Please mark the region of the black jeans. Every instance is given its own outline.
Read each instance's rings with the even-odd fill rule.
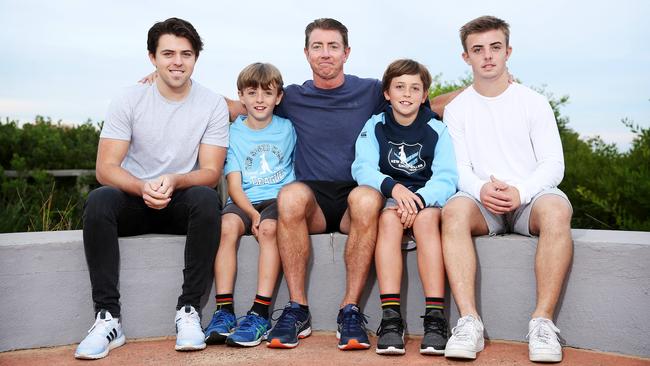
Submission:
[[[199,310],[200,298],[211,283],[211,272],[219,242],[221,225],[221,204],[217,191],[209,187],[197,186],[174,192],[171,200],[167,207],[161,210],[148,208],[141,197],[132,196],[118,189],[105,186],[92,191],[85,203],[83,217],[83,236],[85,253],[90,275],[95,312],[105,308],[115,317],[120,317],[120,309],[118,284],[119,278],[119,252],[118,237],[138,235],[148,233],[179,234],[187,234],[185,246],[182,293],[178,299],[177,310],[187,303]]]

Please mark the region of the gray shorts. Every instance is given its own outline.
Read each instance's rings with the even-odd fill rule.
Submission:
[[[260,223],[266,219],[270,219],[277,220],[278,216],[277,203],[277,199],[269,199],[253,205],[253,207],[261,214]],[[225,206],[225,207],[222,211],[222,216],[229,213],[236,214],[242,221],[244,225],[244,235],[251,235],[252,220],[248,216],[239,206],[231,202]]]
[[[488,227],[490,236],[508,233],[516,233],[530,237],[534,236],[530,232],[530,216],[533,205],[537,199],[544,195],[551,194],[557,195],[565,199],[572,210],[571,204],[566,195],[558,188],[551,188],[538,193],[533,197],[530,203],[520,206],[513,212],[501,215],[497,215],[487,210],[481,202],[471,195],[463,191],[459,191],[449,199],[451,200],[460,197],[466,197],[471,199],[475,202],[484,218]]]

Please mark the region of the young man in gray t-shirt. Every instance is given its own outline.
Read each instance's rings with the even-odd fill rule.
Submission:
[[[111,103],[99,142],[96,167],[97,180],[104,186],[91,192],[84,208],[83,240],[90,275],[96,319],[89,333],[76,350],[74,357],[88,359],[104,358],[110,350],[125,343],[125,338],[121,328],[118,284],[119,276],[119,253],[118,236],[128,236],[154,232],[187,235],[185,248],[182,293],[178,299],[175,319],[177,332],[176,351],[205,349],[204,336],[200,325],[199,306],[200,298],[210,283],[210,273],[220,236],[220,201],[215,188],[221,174],[228,143],[228,111],[224,99],[190,79],[195,63],[202,48],[202,41],[192,25],[182,19],[171,18],[153,25],[148,34],[148,54],[160,77],[151,85],[138,85],[128,89]]]

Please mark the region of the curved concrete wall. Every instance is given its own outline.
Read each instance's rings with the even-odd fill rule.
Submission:
[[[558,311],[556,322],[568,346],[650,357],[650,314],[650,232],[634,232],[573,230],[575,249],[574,261]],[[0,234],[0,351],[75,343],[81,340],[93,321],[90,287],[80,231]],[[126,336],[132,338],[174,335],[174,307],[180,291],[184,236],[145,235],[121,239],[121,283],[123,324]],[[479,286],[478,301],[488,337],[495,339],[524,341],[535,298],[534,256],[536,240],[515,235],[480,237],[475,240],[479,257]],[[312,235],[312,256],[308,287],[314,329],[335,330],[338,307],[345,288],[344,235]],[[258,246],[252,237],[244,237],[241,242],[238,254],[239,264],[235,294],[237,314],[244,314],[255,296]],[[405,270],[403,281],[403,308],[410,334],[422,334],[423,297],[417,272],[416,252],[404,252]],[[379,295],[375,276],[372,272],[361,304],[369,319],[369,329],[376,330],[380,319]],[[207,323],[214,308],[213,291],[204,297],[203,324]],[[283,280],[278,286],[274,307],[281,308],[288,299],[286,285]],[[452,327],[459,315],[452,304],[449,313]]]

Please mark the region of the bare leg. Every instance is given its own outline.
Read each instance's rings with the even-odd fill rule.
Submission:
[[[325,218],[310,188],[301,182],[295,182],[283,187],[278,196],[278,212],[279,216],[277,224],[277,242],[283,270],[290,296],[290,300],[304,305],[308,304],[305,288],[306,272],[310,254],[310,247],[309,234],[323,232],[326,227]]]
[[[488,233],[488,227],[478,207],[470,198],[458,197],[449,201],[442,210],[442,242],[444,261],[451,289],[461,317],[469,315],[478,317],[475,298],[476,266],[476,253],[472,239],[472,235],[484,235]]]
[[[242,221],[236,214],[229,213],[222,216],[222,226],[220,243],[214,263],[215,287],[216,294],[232,294],[234,289],[234,284],[237,267],[237,242],[244,232],[244,225]]]
[[[341,222],[340,228],[343,233],[349,230],[345,251],[346,273],[346,291],[341,306],[348,304],[358,304],[364,287],[366,283],[369,270],[372,261],[376,243],[378,218],[384,199],[380,192],[368,186],[359,186],[352,190],[348,198],[348,208]]]
[[[543,196],[536,200],[532,208],[530,222],[531,233],[539,235],[535,261],[535,268],[537,287],[537,302],[532,318],[541,317],[552,320],[559,297],[573,254],[573,245],[570,228],[571,210],[565,199],[559,196],[550,194]]]
[[[445,270],[444,266],[440,233],[440,228],[441,210],[438,208],[426,208],[418,213],[413,225],[413,231],[416,239],[417,247],[417,257],[419,273],[423,288],[425,297],[444,297]]]
[[[375,253],[375,263],[380,294],[396,294],[400,292],[402,273],[402,264],[401,241],[403,233],[403,227],[400,220],[395,210],[387,209],[382,211],[380,215],[377,242]]]
[[[281,263],[276,240],[276,220],[266,219],[261,222],[259,228],[258,240],[260,248],[258,262],[258,277],[257,294],[267,297],[272,297],[273,292],[279,272]]]

